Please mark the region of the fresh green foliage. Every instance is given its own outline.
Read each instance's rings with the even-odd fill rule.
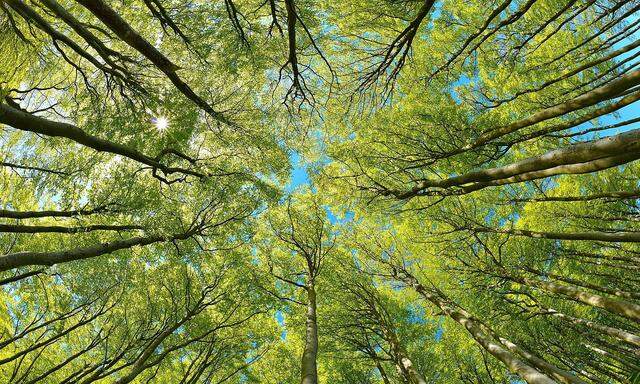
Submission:
[[[640,379],[640,110],[640,0],[385,0],[380,2],[287,0],[0,0],[0,383],[302,383],[387,384],[484,383],[581,384],[638,383]]]

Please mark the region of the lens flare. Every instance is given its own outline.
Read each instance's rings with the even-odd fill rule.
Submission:
[[[158,131],[163,131],[167,128],[169,123],[166,117],[159,117],[155,119],[155,124]]]

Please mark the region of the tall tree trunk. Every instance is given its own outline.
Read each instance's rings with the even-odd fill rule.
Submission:
[[[432,292],[418,282],[416,278],[405,272],[401,275],[397,274],[396,277],[415,289],[421,296],[435,305],[444,313],[455,321],[462,325],[481,346],[500,361],[506,365],[509,370],[519,375],[526,381],[531,384],[557,384],[557,382],[521,360],[515,355],[503,347],[500,342],[495,342],[491,336],[484,331],[485,327],[464,310],[450,304],[441,296]]]
[[[161,71],[162,71],[180,92],[215,119],[231,126],[236,126],[219,112],[214,110],[213,107],[193,91],[190,87],[176,72],[180,67],[174,63],[153,45],[145,39],[135,30],[113,9],[105,2],[101,0],[75,0],[88,10],[101,21],[123,41],[146,57],[150,61]]]
[[[15,268],[32,265],[50,266],[55,264],[85,259],[112,253],[119,250],[131,248],[137,246],[144,246],[160,242],[176,240],[184,240],[190,237],[193,233],[186,233],[170,236],[157,235],[145,237],[133,237],[128,239],[115,241],[60,251],[42,252],[31,252],[29,251],[13,253],[0,256],[0,272],[6,271]]]
[[[137,150],[124,145],[97,137],[89,134],[75,125],[46,119],[32,114],[20,109],[19,106],[6,104],[0,101],[0,122],[18,130],[27,131],[51,137],[61,137],[69,139],[77,143],[100,152],[106,152],[123,156],[149,166],[154,169],[158,169],[167,175],[172,173],[179,172],[202,178],[208,175],[190,170],[177,167],[170,167],[160,163],[159,157],[153,158],[142,153]]]
[[[640,321],[640,305],[623,300],[613,299],[590,293],[569,285],[559,284],[549,281],[545,281],[537,279],[525,277],[504,276],[515,282],[540,289],[549,292],[559,294],[582,303],[597,307],[602,308],[612,313],[620,315],[636,321]]]
[[[416,370],[411,360],[407,356],[403,351],[400,358],[400,362],[403,367],[408,373],[413,384],[427,384],[427,382],[423,376]]]
[[[399,371],[402,375],[406,377],[407,382],[414,384],[426,384],[427,382],[422,374],[417,371],[407,352],[398,339],[396,333],[391,329],[389,329],[389,325],[383,322],[383,332],[392,349],[396,359]]]
[[[305,345],[302,357],[301,372],[301,384],[318,384],[317,371],[317,359],[318,343],[316,303],[316,293],[314,283],[311,282],[307,284],[307,290],[308,300],[307,305],[306,326]]]
[[[579,324],[598,331],[625,342],[640,347],[640,337],[624,330],[604,325],[588,320],[574,317],[557,311],[553,309],[545,309],[551,315],[562,319],[576,325]]]
[[[376,360],[376,367],[378,370],[380,374],[384,384],[391,384],[389,379],[382,365],[379,360]]]

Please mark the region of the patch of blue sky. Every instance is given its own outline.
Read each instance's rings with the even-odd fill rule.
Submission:
[[[503,227],[507,225],[507,224],[511,225],[516,223],[519,219],[521,215],[517,212],[511,212],[511,213],[504,217],[500,218],[498,222],[499,226]]]
[[[329,206],[325,206],[324,208],[327,214],[327,217],[330,223],[335,225],[336,224],[344,224],[348,223],[352,221],[354,217],[354,212],[348,210],[341,215],[339,216],[331,210]]]
[[[493,218],[494,218],[496,214],[496,210],[494,208],[490,208],[484,218],[485,223],[490,223]]]
[[[512,212],[507,215],[499,217],[497,219],[498,225],[502,227],[503,226],[517,222],[520,216],[517,212]],[[496,219],[497,212],[495,208],[489,208],[486,215],[485,214],[484,220],[485,224],[489,224]]]
[[[425,309],[422,305],[418,304],[412,304],[408,306],[409,314],[407,320],[410,324],[425,324],[428,322],[425,315],[426,313]]]
[[[460,98],[455,90],[456,87],[464,85],[467,85],[471,83],[471,79],[467,76],[463,74],[454,82],[451,85],[450,95],[457,104],[461,104],[463,102],[461,98]]]
[[[640,106],[636,102],[621,109],[614,113],[600,117],[597,122],[595,121],[584,123],[573,128],[569,131],[576,133],[598,126],[606,126],[640,117]],[[589,132],[582,135],[576,136],[574,138],[581,141],[593,139],[597,137],[604,137],[613,134],[621,133],[635,129],[639,129],[640,125],[636,123],[629,124],[619,127],[614,127],[609,129],[596,132]]]
[[[434,341],[438,342],[441,341],[444,333],[444,329],[441,324],[440,323],[438,327],[434,333]]]
[[[276,310],[275,316],[276,320],[280,326],[284,326],[285,324],[284,319],[284,315],[282,311],[278,310],[277,312]]]
[[[292,151],[289,156],[289,160],[292,167],[288,184],[284,188],[286,193],[291,193],[295,190],[301,186],[310,185],[311,181],[310,179],[309,172],[310,163],[305,160],[298,152]]]
[[[280,336],[281,340],[285,340],[287,336],[286,324],[285,323],[284,314],[281,310],[277,310],[275,314],[275,318],[278,324],[282,329]]]
[[[312,184],[310,175],[313,173],[318,172],[317,168],[328,165],[331,161],[326,152],[325,138],[321,129],[318,129],[312,132],[312,137],[319,153],[319,159],[314,162],[312,162],[307,159],[299,152],[292,150],[289,153],[289,161],[292,167],[289,180],[285,187],[285,191],[288,195],[301,186],[311,186],[312,192],[316,193]]]

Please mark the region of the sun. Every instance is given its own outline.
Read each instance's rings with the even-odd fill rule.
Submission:
[[[169,124],[168,119],[165,117],[162,116],[155,119],[155,124],[158,131],[162,131],[166,130]]]

